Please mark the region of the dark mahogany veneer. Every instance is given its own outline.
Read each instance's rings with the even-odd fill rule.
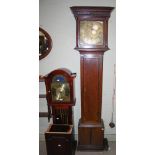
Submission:
[[[108,20],[110,16],[111,12],[114,8],[112,7],[77,7],[75,6],[70,8],[76,20],[76,45],[75,49],[79,51],[80,55],[81,73],[81,119],[79,120],[78,131],[78,149],[85,150],[103,150],[104,148],[103,140],[104,138],[104,125],[103,121],[101,117],[102,101],[102,86],[103,64],[103,56],[105,51],[109,50],[108,45]],[[86,20],[91,21],[89,20],[98,21],[103,21],[103,41],[104,41],[103,45],[95,45],[89,46],[89,48],[83,47],[85,46],[80,45],[79,41],[80,31],[80,21],[83,21],[81,20]]]
[[[76,76],[76,74],[64,68],[63,68],[52,71],[44,77],[46,86],[46,98],[49,106],[52,107],[52,112],[53,124],[51,124],[45,133],[46,146],[47,150],[47,155],[75,155],[76,143],[74,136],[74,124],[73,111],[72,106],[74,106],[76,101],[75,97],[74,88],[74,80]],[[55,76],[63,76],[65,80],[69,85],[70,91],[70,101],[66,101],[64,102],[60,100],[56,101],[52,99],[52,90],[51,85]]]

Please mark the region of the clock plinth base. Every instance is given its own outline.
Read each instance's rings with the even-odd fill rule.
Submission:
[[[103,146],[91,145],[80,145],[78,142],[78,145],[77,150],[82,151],[103,151],[104,150],[104,146],[102,145]]]
[[[79,120],[78,129],[78,145],[77,149],[80,150],[104,150],[105,146],[104,148],[104,126],[103,121],[102,119],[101,123],[81,123],[81,120]]]

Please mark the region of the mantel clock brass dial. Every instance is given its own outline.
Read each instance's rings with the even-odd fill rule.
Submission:
[[[51,86],[52,90],[52,101],[57,102],[70,102],[70,89],[69,84],[66,80],[64,76],[61,75],[57,75],[53,78]]]

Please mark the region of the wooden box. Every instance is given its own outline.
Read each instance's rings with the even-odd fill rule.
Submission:
[[[46,146],[47,150],[47,155],[74,155],[75,153],[75,144],[73,132],[73,125],[54,124],[53,124],[49,126],[49,127],[45,133]]]
[[[103,121],[100,123],[95,123],[97,124],[93,123],[92,124],[88,123],[81,123],[81,119],[79,122],[78,131],[79,140],[78,143],[78,150],[103,150],[104,148],[104,126]]]

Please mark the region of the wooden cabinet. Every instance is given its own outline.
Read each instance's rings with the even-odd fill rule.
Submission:
[[[64,136],[60,137],[59,137],[55,135],[53,136],[49,137],[51,138],[48,137],[47,144],[46,144],[48,148],[47,151],[48,155],[65,155],[66,151],[68,153],[66,154],[71,154],[69,151],[72,149],[69,149],[70,145],[70,143],[69,139],[65,138]]]
[[[104,135],[104,127],[103,122],[100,124],[89,124],[91,123],[87,124],[86,123],[82,124],[79,120],[78,137],[80,140],[78,142],[78,149],[82,150],[84,149],[95,150],[93,149],[97,150],[101,150],[104,149],[103,143]]]
[[[45,134],[46,143],[47,153],[49,155],[74,155],[75,153],[75,143],[73,135],[73,126],[71,125],[67,126],[70,127],[67,129],[69,130],[64,130],[64,131],[61,129],[66,129],[63,127],[66,127],[67,125],[53,125],[49,127],[49,128]],[[53,126],[57,126],[57,129],[59,130],[54,130],[54,131],[51,130]],[[61,128],[59,127],[61,126]],[[61,130],[60,132],[60,128]]]

